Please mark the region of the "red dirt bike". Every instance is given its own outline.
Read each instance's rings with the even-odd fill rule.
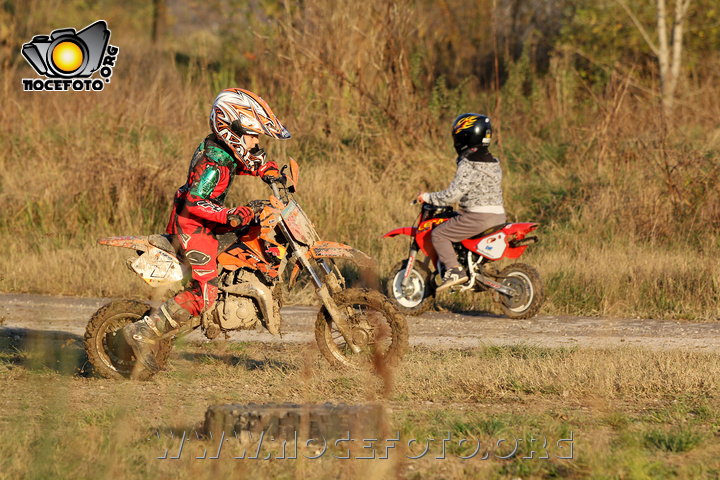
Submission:
[[[306,272],[316,287],[315,291],[322,304],[315,326],[315,337],[321,353],[331,364],[352,366],[373,364],[378,361],[393,363],[401,358],[408,346],[408,332],[405,318],[389,300],[378,291],[345,287],[345,279],[333,259],[347,259],[357,264],[362,271],[374,268],[374,261],[367,255],[347,245],[321,240],[310,220],[293,197],[298,177],[297,163],[291,159],[290,173],[270,185],[273,193],[268,200],[258,200],[250,203],[258,214],[254,223],[218,236],[220,253],[218,257],[218,299],[208,311],[180,330],[168,332],[163,338],[156,358],[159,365],[164,366],[170,353],[173,338],[199,327],[210,340],[232,330],[250,329],[262,326],[274,335],[280,332],[281,283],[286,280],[288,288],[293,288],[300,272]],[[88,358],[97,373],[110,378],[128,377],[136,360],[120,332],[124,326],[141,318],[151,309],[149,304],[132,300],[118,300],[105,305],[95,313],[88,324],[85,335],[85,345]],[[128,266],[152,286],[168,286],[188,276],[187,267],[180,261],[170,235],[152,235],[102,238],[100,244],[136,250],[137,256],[128,259]],[[288,281],[282,276],[287,267],[292,267]]]
[[[515,259],[521,256],[529,244],[537,242],[537,237],[527,235],[539,226],[535,223],[504,223],[490,228],[474,237],[453,244],[459,260],[468,273],[469,279],[467,283],[453,287],[449,291],[492,291],[504,314],[511,318],[530,318],[536,314],[544,301],[543,285],[536,269],[523,263],[515,263],[498,272],[493,263],[504,258]],[[437,255],[433,247],[430,236],[433,228],[457,215],[451,207],[439,207],[424,203],[414,226],[398,228],[386,233],[384,237],[407,235],[411,237],[411,241],[408,258],[394,265],[386,284],[388,297],[395,303],[401,312],[417,316],[431,307],[435,298],[435,272],[439,272]],[[422,262],[415,261],[420,251],[426,256]]]

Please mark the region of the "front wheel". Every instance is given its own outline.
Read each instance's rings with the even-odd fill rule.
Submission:
[[[131,300],[121,300],[111,302],[100,308],[92,317],[87,325],[84,337],[86,353],[95,373],[107,378],[129,378],[135,364],[135,358],[131,348],[124,339],[121,333],[123,327],[138,320],[148,313],[151,306],[142,302]],[[171,339],[161,341],[156,357],[157,364],[162,368],[166,365],[172,346]],[[149,378],[153,373],[143,369],[141,380]]]
[[[357,355],[349,348],[328,311],[324,306],[319,311],[315,326],[315,336],[321,353],[333,365],[356,367],[366,364],[396,364],[408,349],[408,330],[405,318],[386,297],[377,291],[364,289],[346,289],[332,296],[341,311],[347,312],[353,342],[362,349]]]
[[[519,263],[508,266],[499,273],[499,279],[502,284],[515,290],[516,295],[508,296],[501,293],[498,294],[500,306],[504,314],[510,318],[517,319],[523,319],[530,318],[536,315],[544,301],[544,288],[539,274],[535,268],[526,264]]]
[[[435,300],[435,292],[430,271],[422,263],[415,263],[411,272],[405,286],[403,286],[403,278],[407,264],[407,258],[394,266],[386,283],[386,287],[387,295],[395,306],[403,313],[409,315],[419,315],[432,307]]]

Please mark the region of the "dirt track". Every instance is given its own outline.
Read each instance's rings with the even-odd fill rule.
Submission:
[[[540,316],[530,320],[512,320],[487,314],[456,314],[448,312],[431,312],[418,317],[408,317],[411,345],[422,345],[432,348],[464,348],[485,345],[527,344],[553,347],[564,346],[599,347],[624,346],[638,346],[661,349],[689,349],[701,351],[720,351],[720,323],[695,323],[653,320],[558,316]],[[108,299],[64,297],[16,294],[0,294],[0,337],[40,331],[44,333],[56,332],[62,336],[83,335],[86,322],[95,310],[108,301]],[[234,333],[230,338],[235,341],[288,342],[296,343],[314,341],[312,327],[318,307],[292,306],[283,309],[283,338],[274,337],[264,331],[249,331]],[[202,334],[193,331],[189,340],[203,340]]]

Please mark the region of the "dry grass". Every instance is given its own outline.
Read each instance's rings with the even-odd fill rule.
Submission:
[[[719,356],[677,351],[653,352],[637,349],[551,349],[525,346],[495,347],[439,352],[415,348],[395,373],[393,386],[388,392],[379,378],[361,372],[329,370],[312,346],[208,343],[178,346],[171,360],[170,370],[145,383],[87,378],[71,374],[85,359],[73,342],[21,344],[4,339],[0,349],[3,416],[0,420],[6,440],[0,444],[0,478],[215,478],[219,475],[252,475],[258,478],[356,478],[362,475],[377,478],[511,478],[546,478],[553,475],[568,478],[708,478],[719,473],[717,437],[720,420]],[[240,447],[230,443],[219,461],[194,459],[205,449],[213,449],[214,442],[190,441],[180,460],[156,460],[168,448],[175,452],[179,442],[170,438],[170,432],[193,431],[211,403],[294,402],[360,404],[379,401],[390,407],[389,432],[400,432],[402,439],[390,461],[338,460],[329,455],[342,453],[332,447],[321,460],[233,460]],[[541,460],[541,448],[532,460],[520,458],[531,451],[522,441],[518,455],[507,461],[494,458],[512,450],[496,444],[499,439],[541,439],[547,437],[550,460]],[[489,459],[460,460],[457,455],[468,455],[473,451],[456,443],[461,438],[478,438],[492,453]],[[420,455],[416,445],[406,446],[410,438],[437,440],[428,456],[413,461],[405,456]],[[556,442],[573,432],[575,459],[562,461]],[[442,461],[439,441],[450,432],[452,440]],[[262,453],[278,452],[270,447]],[[354,451],[360,457],[368,452]]]
[[[102,94],[22,93],[18,85],[29,69],[20,61],[8,61],[0,82],[1,185],[0,239],[5,253],[0,260],[0,290],[100,296],[150,296],[122,265],[124,254],[95,246],[96,237],[119,234],[146,234],[164,229],[174,189],[183,183],[190,154],[206,133],[208,105],[218,89],[238,84],[261,92],[293,132],[293,141],[267,143],[271,158],[284,162],[291,155],[301,164],[301,201],[325,238],[349,243],[377,257],[383,274],[406,252],[406,242],[379,238],[386,230],[412,222],[416,211],[407,203],[419,189],[442,189],[453,175],[452,152],[446,126],[460,110],[488,111],[497,121],[501,143],[494,150],[504,161],[506,206],[513,221],[540,220],[542,243],[527,257],[547,280],[549,299],[544,312],[714,320],[720,317],[720,284],[718,280],[719,164],[717,69],[710,68],[689,80],[672,125],[663,124],[653,99],[620,74],[610,75],[605,83],[592,85],[577,74],[568,58],[557,56],[550,77],[538,76],[524,58],[507,63],[507,80],[501,92],[502,104],[463,67],[473,57],[443,55],[442,49],[475,35],[468,24],[461,33],[445,27],[453,20],[452,9],[417,8],[413,2],[365,2],[329,9],[332,2],[317,0],[300,9],[267,10],[274,23],[251,23],[246,30],[226,32],[243,50],[206,50],[217,38],[207,31],[202,40],[190,34],[178,46],[191,60],[175,64],[171,50],[151,49],[141,39],[126,41],[138,28],[111,2],[102,2],[122,50],[112,82]],[[60,22],[85,21],[93,15],[92,9],[56,13],[44,9],[31,26],[12,23],[17,38]],[[234,187],[231,205],[268,194],[257,179],[244,179]],[[463,298],[458,301],[467,309],[481,305],[483,299]],[[449,83],[437,71],[454,70],[458,76]]]
[[[575,249],[568,246],[563,255],[551,247],[543,247],[531,257],[534,263],[539,264],[548,289],[551,293],[546,311],[620,317],[629,315],[640,318],[669,318],[705,321],[718,320],[718,287],[720,283],[720,262],[716,256],[703,253],[688,254],[656,246],[626,242],[614,243],[589,250],[580,245]]]

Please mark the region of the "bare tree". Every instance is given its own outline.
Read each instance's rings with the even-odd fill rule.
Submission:
[[[166,12],[166,7],[165,0],[153,0],[153,13],[151,33],[151,38],[153,43],[157,44],[160,40],[163,34],[164,24]]]
[[[624,9],[658,60],[660,72],[661,92],[662,104],[665,115],[669,115],[672,111],[674,104],[675,93],[679,77],[682,58],[684,25],[691,0],[675,0],[675,15],[670,29],[668,31],[668,24],[666,0],[657,0],[657,44],[652,38],[637,17],[629,7],[625,0],[616,0]]]

